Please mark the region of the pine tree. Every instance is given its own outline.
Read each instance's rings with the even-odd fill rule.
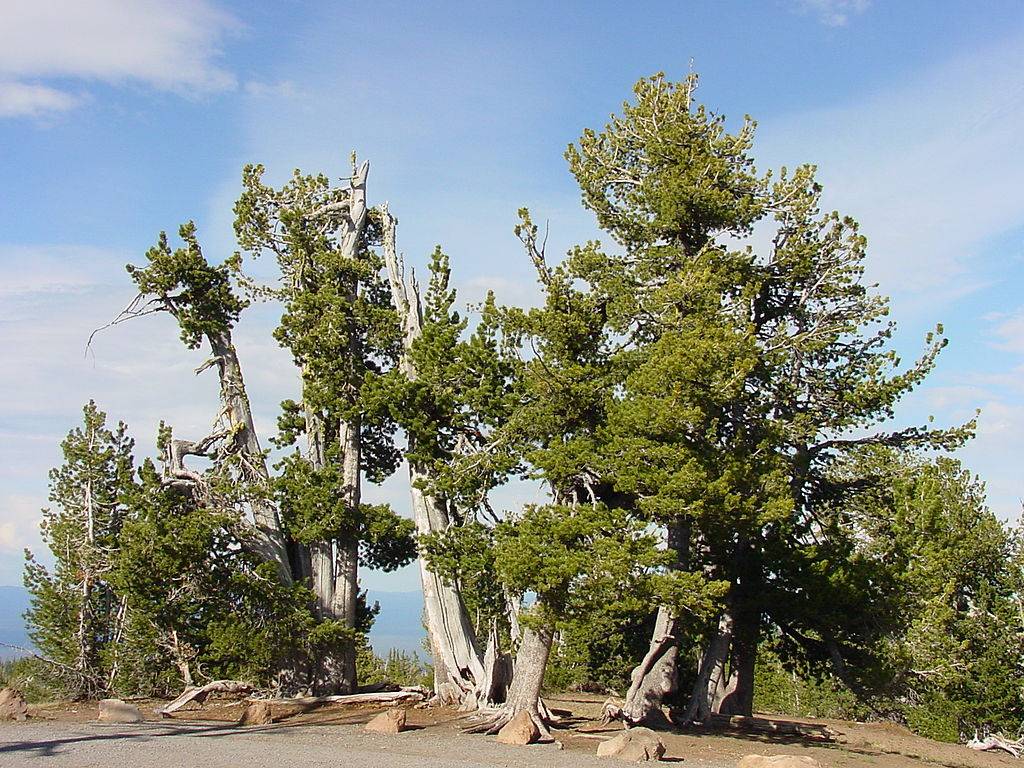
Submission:
[[[566,154],[588,206],[625,252],[612,256],[594,248],[575,275],[609,294],[609,318],[622,342],[615,359],[624,369],[620,396],[609,409],[611,474],[620,490],[638,496],[637,508],[650,520],[666,526],[680,570],[729,585],[718,619],[706,627],[705,649],[683,720],[705,720],[714,712],[750,713],[758,637],[777,606],[785,607],[795,585],[771,577],[799,559],[813,558],[822,529],[818,514],[845,491],[829,482],[829,467],[844,454],[866,445],[954,448],[970,435],[972,424],[946,431],[917,427],[893,431],[878,426],[893,416],[896,403],[926,377],[946,339],[930,335],[921,358],[903,370],[888,344],[893,332],[886,301],[862,281],[866,241],[851,218],[819,212],[820,189],[810,165],[773,177],[757,173],[750,156],[754,125],[748,118],[736,134],[727,133],[724,119],[694,102],[695,75],[675,86],[658,76],[637,83],[635,100],[599,134],[588,130]],[[675,651],[681,614],[678,606],[664,605],[648,656],[638,668],[622,714],[631,723],[658,717],[660,700],[676,688]],[[764,251],[736,244],[760,222],[773,228],[774,238]]]
[[[56,563],[50,570],[26,550],[25,584],[31,595],[31,607],[26,616],[34,646],[59,670],[69,695],[75,698],[90,698],[110,690],[117,668],[118,644],[123,627],[124,610],[120,597],[112,589],[112,575],[119,553],[119,535],[133,489],[133,443],[123,422],[111,430],[106,427],[106,415],[91,401],[84,407],[82,427],[71,430],[61,445],[65,463],[50,472],[50,501],[54,506],[43,510],[41,534]]]
[[[279,190],[264,185],[262,166],[248,166],[243,173],[243,192],[236,205],[236,231],[242,248],[254,255],[273,253],[281,270],[280,287],[273,293],[285,306],[275,339],[291,352],[302,378],[301,400],[282,403],[279,444],[289,447],[305,435],[306,453],[297,449],[280,464],[282,474],[276,484],[284,521],[293,539],[308,549],[308,573],[315,596],[320,646],[315,663],[313,687],[317,693],[351,692],[355,689],[358,618],[358,568],[360,559],[393,568],[414,558],[413,525],[384,507],[361,504],[361,476],[379,482],[394,470],[400,458],[393,441],[394,422],[381,412],[370,409],[363,396],[364,385],[394,365],[398,355],[399,329],[387,285],[382,277],[383,261],[374,247],[380,240],[380,214],[368,211],[366,197],[367,162],[357,168],[353,159],[352,177],[346,187],[332,187],[326,176],[296,174]]]

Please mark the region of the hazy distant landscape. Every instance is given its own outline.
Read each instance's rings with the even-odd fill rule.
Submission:
[[[371,605],[375,601],[380,603],[381,611],[370,633],[371,644],[378,655],[385,655],[392,648],[411,653],[416,651],[422,659],[425,655],[422,645],[424,634],[421,618],[422,606],[422,596],[419,591],[399,592],[369,591],[368,600]],[[8,646],[30,647],[30,641],[23,616],[29,605],[29,597],[26,590],[19,586],[0,586],[0,659],[11,658],[22,654]]]

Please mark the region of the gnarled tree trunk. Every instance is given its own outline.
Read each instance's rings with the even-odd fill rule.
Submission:
[[[234,444],[232,448],[239,458],[244,477],[255,489],[258,495],[250,504],[253,516],[255,548],[263,558],[275,564],[282,583],[290,584],[295,576],[289,557],[288,544],[276,505],[270,497],[270,476],[255,427],[239,360],[229,331],[208,334],[208,339],[218,369],[223,416],[228,421],[228,435]]]
[[[471,733],[496,733],[517,714],[524,711],[530,714],[545,740],[551,740],[543,704],[540,698],[543,679],[555,632],[550,626],[533,627],[528,625],[523,627],[520,644],[515,657],[514,672],[505,702],[499,709],[486,716],[480,722],[465,729]]]
[[[662,708],[663,701],[676,691],[678,674],[678,640],[679,622],[667,606],[660,606],[648,652],[631,674],[631,682],[624,705],[619,709],[605,714],[622,719],[628,725],[644,725],[654,727],[665,727],[669,724]],[[687,521],[680,519],[668,525],[668,547],[676,553],[675,568],[686,568],[689,558],[690,527]]]
[[[419,561],[425,618],[430,643],[434,656],[435,692],[443,701],[462,704],[466,709],[485,705],[502,694],[497,670],[502,661],[495,656],[486,669],[480,654],[476,635],[458,587],[441,579],[429,569],[423,557]],[[403,329],[403,353],[400,365],[402,373],[412,381],[419,376],[409,350],[422,333],[422,311],[419,289],[415,279],[406,280],[403,258],[397,253],[395,237],[397,221],[385,204],[382,208],[383,248],[394,305]],[[432,486],[430,469],[417,462],[409,461],[409,473],[412,508],[418,535],[445,531],[451,523],[445,500],[423,490]],[[410,436],[407,454],[415,452],[414,438]]]

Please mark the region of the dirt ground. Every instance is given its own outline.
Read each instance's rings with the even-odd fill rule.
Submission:
[[[87,766],[149,767],[202,766],[209,768],[276,766],[358,766],[362,768],[407,768],[513,766],[572,768],[595,765],[597,744],[619,732],[619,726],[604,727],[599,722],[601,698],[579,695],[545,698],[549,706],[564,718],[553,733],[559,743],[514,747],[498,744],[493,737],[463,734],[466,715],[446,708],[411,708],[406,711],[412,730],[394,737],[364,733],[361,726],[381,709],[377,707],[332,705],[311,707],[275,703],[273,725],[237,727],[243,702],[218,701],[163,719],[153,711],[163,702],[137,701],[148,719],[141,725],[115,725],[96,722],[96,704],[59,704],[31,706],[29,721],[0,725],[0,767],[44,764],[80,768]],[[768,735],[735,729],[663,733],[667,760],[707,768],[731,768],[744,754],[792,754],[813,756],[824,766],[839,768],[946,766],[950,768],[991,768],[1021,764],[1007,755],[975,752],[961,746],[944,744],[921,738],[896,725],[800,720],[804,723],[828,725],[837,736],[829,742],[792,735]]]

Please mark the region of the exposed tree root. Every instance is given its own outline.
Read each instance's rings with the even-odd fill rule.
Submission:
[[[520,711],[511,707],[500,707],[481,710],[470,718],[471,723],[462,729],[464,733],[475,734],[496,735]],[[553,716],[543,702],[539,701],[538,711],[529,713],[540,733],[539,743],[552,743],[554,739],[549,727],[552,723],[558,722],[559,718]]]

